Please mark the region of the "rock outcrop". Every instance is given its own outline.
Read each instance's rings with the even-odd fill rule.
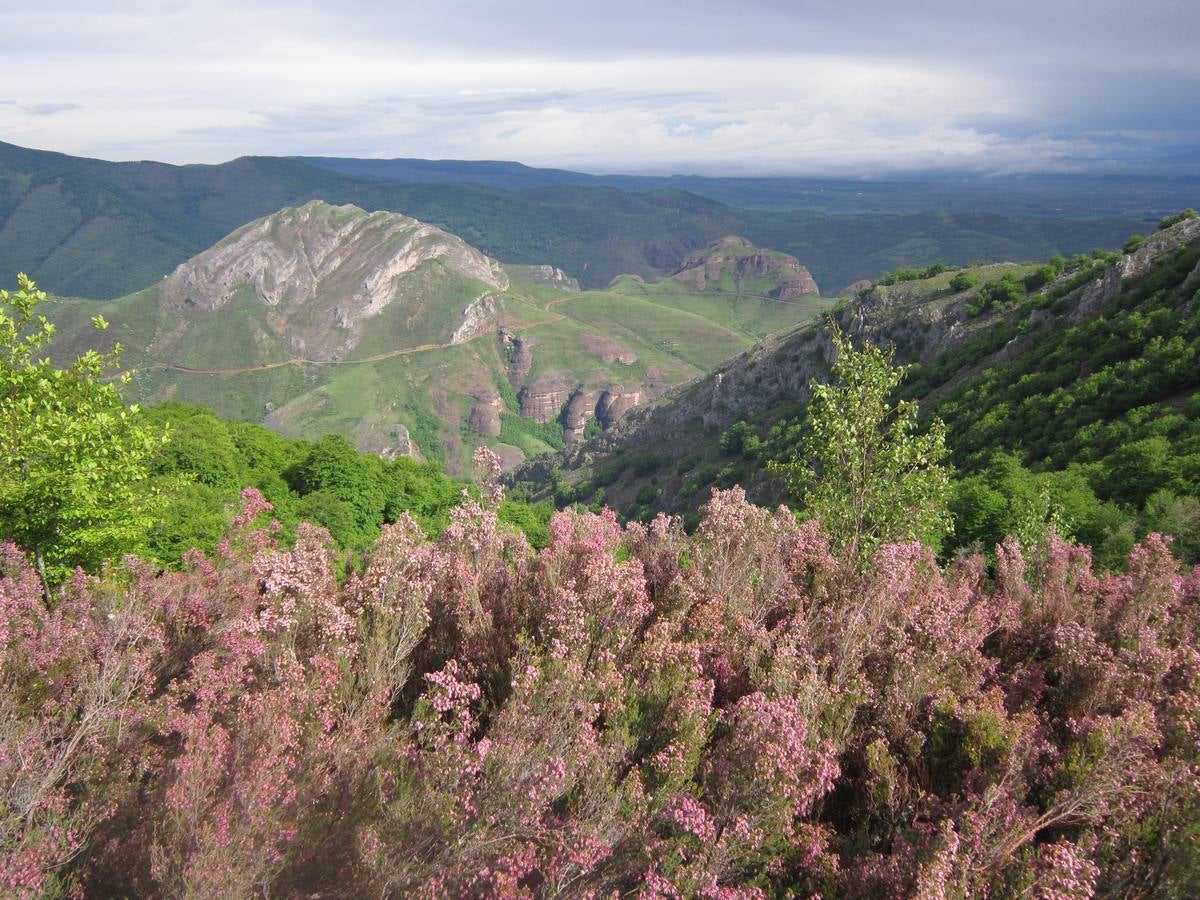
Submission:
[[[513,277],[537,284],[544,284],[564,291],[577,292],[581,290],[578,279],[568,275],[559,268],[549,265],[508,265],[507,268]]]
[[[159,287],[164,308],[189,319],[205,315],[247,296],[270,310],[268,319],[278,334],[286,334],[294,352],[316,360],[331,360],[353,348],[361,341],[366,321],[392,306],[418,303],[403,288],[405,278],[433,259],[459,274],[500,292],[508,288],[508,277],[501,265],[447,232],[403,215],[387,212],[368,213],[352,205],[336,206],[313,200],[301,207],[285,209],[249,224],[177,268]]]
[[[464,309],[460,323],[451,336],[450,343],[454,345],[464,343],[482,334],[494,330],[505,305],[503,298],[490,292],[484,292]]]
[[[868,279],[860,279],[849,284],[839,292],[838,296],[848,296],[852,297],[870,289],[873,285],[872,281]]]
[[[796,258],[783,253],[758,249],[746,239],[731,235],[687,256],[671,275],[676,281],[698,290],[704,290],[719,281],[723,272],[729,271],[735,279],[750,277],[758,278],[769,277],[774,283],[769,295],[774,299],[787,300],[806,294],[819,294],[819,288],[809,271]]]
[[[513,388],[519,390],[523,387],[533,365],[533,348],[536,344],[536,339],[519,337],[505,330],[501,330],[499,334],[504,350],[508,357],[508,380]]]
[[[557,418],[579,385],[569,376],[556,373],[551,373],[541,376],[521,390],[519,397],[521,415],[532,418],[541,423],[547,423]]]
[[[1135,251],[1124,256],[1117,264],[1106,269],[1102,275],[1085,287],[1080,300],[1071,313],[1070,320],[1073,324],[1093,314],[1118,295],[1125,279],[1134,278],[1147,272],[1157,259],[1200,237],[1200,219],[1187,219],[1170,228],[1155,232],[1147,237]]]
[[[596,416],[597,405],[602,392],[594,390],[578,390],[571,397],[562,415],[562,421],[564,432],[564,442],[569,443],[575,443],[582,439],[583,433],[588,422]]]
[[[503,402],[499,396],[491,396],[477,399],[470,410],[468,418],[468,424],[471,429],[480,434],[489,437],[496,437],[500,435],[501,429],[501,420],[500,416],[503,409]]]
[[[627,389],[620,385],[616,385],[603,392],[596,406],[596,416],[606,428],[610,428],[631,409],[642,404],[644,399],[643,391],[637,388]]]

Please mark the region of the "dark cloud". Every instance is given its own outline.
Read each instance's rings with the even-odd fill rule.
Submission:
[[[485,55],[525,54],[573,58],[592,53],[607,58],[635,54],[678,55],[806,52],[898,56],[935,54],[947,59],[993,59],[1055,69],[1057,57],[1070,66],[1089,61],[1098,69],[1148,62],[1161,68],[1176,53],[1172,68],[1195,66],[1196,35],[1200,34],[1200,5],[1188,0],[1146,0],[1136,5],[1110,0],[1007,0],[1003,3],[964,3],[959,0],[867,0],[863,2],[827,2],[823,0],[721,0],[608,0],[602,3],[574,0],[443,0],[437,3],[366,0],[353,4],[353,14],[328,13],[326,27],[361,33],[377,32],[381,27],[418,35],[423,44],[467,48]]]

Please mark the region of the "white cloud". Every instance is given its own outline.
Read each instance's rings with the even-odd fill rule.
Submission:
[[[687,20],[675,4],[642,4],[645,21],[618,18],[593,5],[576,28],[554,7],[524,4],[541,18],[521,18],[514,3],[482,6],[450,0],[446,5],[382,7],[367,2],[338,19],[310,5],[120,3],[114,12],[82,4],[65,16],[61,3],[1,10],[13,33],[32,37],[9,48],[6,69],[31,75],[2,89],[11,104],[0,104],[0,135],[15,143],[107,158],[153,158],[176,162],[215,162],[250,153],[519,159],[523,162],[598,171],[851,172],[942,167],[1000,171],[1072,167],[1117,147],[1099,132],[1156,134],[1161,142],[1186,140],[1188,127],[1171,124],[1168,96],[1130,110],[1130,123],[1112,122],[1112,83],[1081,84],[1079,48],[1063,42],[1055,70],[1044,35],[1035,48],[1013,41],[998,53],[995,43],[1012,39],[1013,22],[993,21],[995,35],[973,33],[977,53],[931,30],[930,8],[915,9],[909,21],[794,13],[787,4],[759,3],[742,18],[728,4],[698,5]],[[1130,39],[1115,68],[1137,70],[1139,94],[1152,91],[1159,76],[1189,85],[1195,69],[1164,71],[1161,53],[1137,55]],[[610,36],[624,28],[631,35],[626,47]]]

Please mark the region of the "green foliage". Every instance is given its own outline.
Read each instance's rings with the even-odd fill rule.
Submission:
[[[886,273],[878,278],[875,283],[881,285],[892,285],[897,283],[927,279],[943,273],[953,271],[956,267],[942,263],[938,263],[929,266],[918,268],[906,268],[902,267]]]
[[[499,510],[499,519],[516,527],[525,534],[531,546],[539,550],[549,545],[550,538],[549,523],[555,511],[554,506],[548,503],[530,503],[506,498],[501,504]]]
[[[892,405],[890,398],[906,371],[892,366],[892,355],[869,343],[857,350],[836,330],[832,336],[838,357],[832,371],[838,383],[814,384],[802,457],[772,466],[793,493],[801,498],[808,513],[819,520],[836,545],[852,557],[864,562],[882,542],[920,539],[936,544],[951,527],[946,503],[949,475],[939,464],[947,455],[944,426],[936,419],[925,434],[917,433],[917,404],[911,400]]]
[[[925,761],[933,779],[934,787],[940,795],[947,798],[961,792],[964,779],[972,769],[998,767],[1012,751],[1012,737],[1006,730],[1006,724],[996,712],[987,709],[968,712],[957,709],[952,702],[943,701],[933,711],[929,738],[924,750]]]
[[[1132,253],[1141,247],[1145,240],[1144,235],[1135,232],[1124,245],[1122,249],[1124,253]]]
[[[410,437],[420,450],[423,456],[427,459],[445,464],[445,450],[440,436],[441,422],[431,411],[415,403],[410,403],[405,405],[405,410],[408,415]]]
[[[1200,214],[1193,208],[1187,208],[1179,213],[1165,217],[1159,221],[1158,230],[1162,230],[1173,226],[1183,221],[1200,217]]]
[[[1055,526],[1094,547],[1100,564],[1118,564],[1141,532],[1168,524],[1183,533],[1174,549],[1185,559],[1196,559],[1188,505],[1176,502],[1200,495],[1200,403],[1189,400],[1200,392],[1200,311],[1195,308],[1188,276],[1200,260],[1200,247],[1185,248],[1130,285],[1104,310],[1075,324],[1056,323],[1037,332],[1017,358],[985,367],[978,377],[939,398],[932,410],[945,420],[956,466],[965,474],[952,503],[957,523],[956,542],[966,546],[977,540],[988,550],[1001,535],[1018,530],[1014,511],[1036,507],[1032,499],[1047,491],[1060,516]],[[974,366],[1013,335],[1008,325],[992,329],[956,352],[921,369],[920,394],[949,378],[951,372]],[[1089,262],[1067,284],[1091,278],[1100,265]],[[1006,450],[1016,455],[1001,463],[997,452]]]
[[[17,292],[0,291],[0,539],[13,541],[36,554],[44,579],[59,581],[76,565],[94,571],[106,560],[141,549],[158,505],[148,487],[149,459],[166,441],[166,433],[143,424],[137,407],[127,407],[105,373],[119,362],[120,344],[107,355],[89,349],[65,368],[56,368],[46,354],[55,329],[37,310],[48,298],[27,276],[19,275]],[[92,317],[97,332],[108,328],[103,316]]]
[[[163,565],[178,566],[185,551],[195,546],[210,552],[229,523],[228,509],[244,486],[257,487],[274,506],[272,516],[281,523],[285,540],[293,535],[298,522],[309,521],[325,526],[341,548],[359,550],[371,544],[383,523],[394,522],[404,513],[412,515],[427,534],[436,536],[448,525],[449,510],[461,502],[463,485],[448,478],[436,463],[421,463],[403,456],[389,462],[371,454],[360,454],[343,436],[329,436],[313,442],[285,438],[255,424],[223,421],[203,407],[172,403],[143,412],[149,427],[168,428],[179,438],[159,450],[148,465],[164,504],[160,521],[150,529],[147,540],[150,552]],[[536,542],[549,513],[539,507],[524,511],[524,503],[514,507],[513,524],[532,529],[531,540]]]
[[[642,506],[648,506],[654,503],[661,494],[661,490],[650,483],[645,483],[639,490],[635,498],[637,503]]]
[[[661,468],[665,461],[663,457],[655,453],[643,453],[638,455],[631,461],[630,465],[635,475],[639,477],[643,477],[652,473]]]
[[[1024,297],[1027,291],[1026,282],[1013,273],[1007,273],[999,279],[989,282],[981,287],[976,294],[976,300],[969,305],[967,309],[969,315],[977,315],[992,309],[1000,309],[1018,301]]]
[[[317,522],[328,528],[345,547],[364,547],[374,539],[382,522],[387,501],[384,478],[385,464],[379,457],[360,455],[347,439],[339,435],[328,435],[315,442],[302,462],[283,474],[289,484],[305,500],[299,511],[299,518]]]
[[[1095,547],[1101,546],[1126,518],[1115,504],[1101,501],[1096,495],[1082,469],[1074,467],[1064,471],[1036,473],[1023,466],[1018,456],[1012,453],[996,452],[981,471],[957,479],[953,482],[949,504],[955,525],[953,547],[975,548],[990,553],[1008,535],[1016,536],[1024,548],[1039,545],[1051,528],[1062,537],[1078,539]]]
[[[531,418],[507,413],[501,413],[501,432],[498,439],[502,442],[526,449],[529,445],[529,439],[548,445],[554,449],[562,449],[564,445],[563,428],[561,422],[555,420],[545,423],[540,423]]]
[[[1055,279],[1060,271],[1051,265],[1047,264],[1042,266],[1024,278],[1022,283],[1026,291],[1032,293],[1040,290]]]
[[[719,442],[722,452],[728,455],[742,455],[753,456],[758,452],[762,445],[755,428],[745,421],[738,421],[721,435]]]
[[[520,410],[520,405],[518,397],[514,389],[508,379],[503,377],[499,377],[496,382],[499,394],[507,410],[514,414],[519,414]]]
[[[1200,498],[1193,496],[1178,496],[1168,489],[1164,488],[1154,492],[1145,503],[1143,517],[1144,530],[1171,535],[1174,539],[1173,549],[1180,558],[1190,561],[1200,560]]]
[[[978,284],[978,277],[973,273],[969,271],[963,271],[956,274],[949,283],[950,289],[955,292],[960,292],[968,290],[974,287]]]

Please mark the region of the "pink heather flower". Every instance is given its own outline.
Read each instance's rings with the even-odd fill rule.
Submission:
[[[1094,896],[1096,881],[1100,873],[1099,868],[1091,862],[1078,846],[1069,841],[1061,840],[1053,844],[1044,845],[1040,848],[1035,867],[1037,878],[1032,895],[1039,900],[1088,900]]]
[[[710,843],[716,839],[716,828],[703,804],[689,796],[681,796],[674,799],[668,807],[667,816],[685,831],[693,835],[705,843]]]

